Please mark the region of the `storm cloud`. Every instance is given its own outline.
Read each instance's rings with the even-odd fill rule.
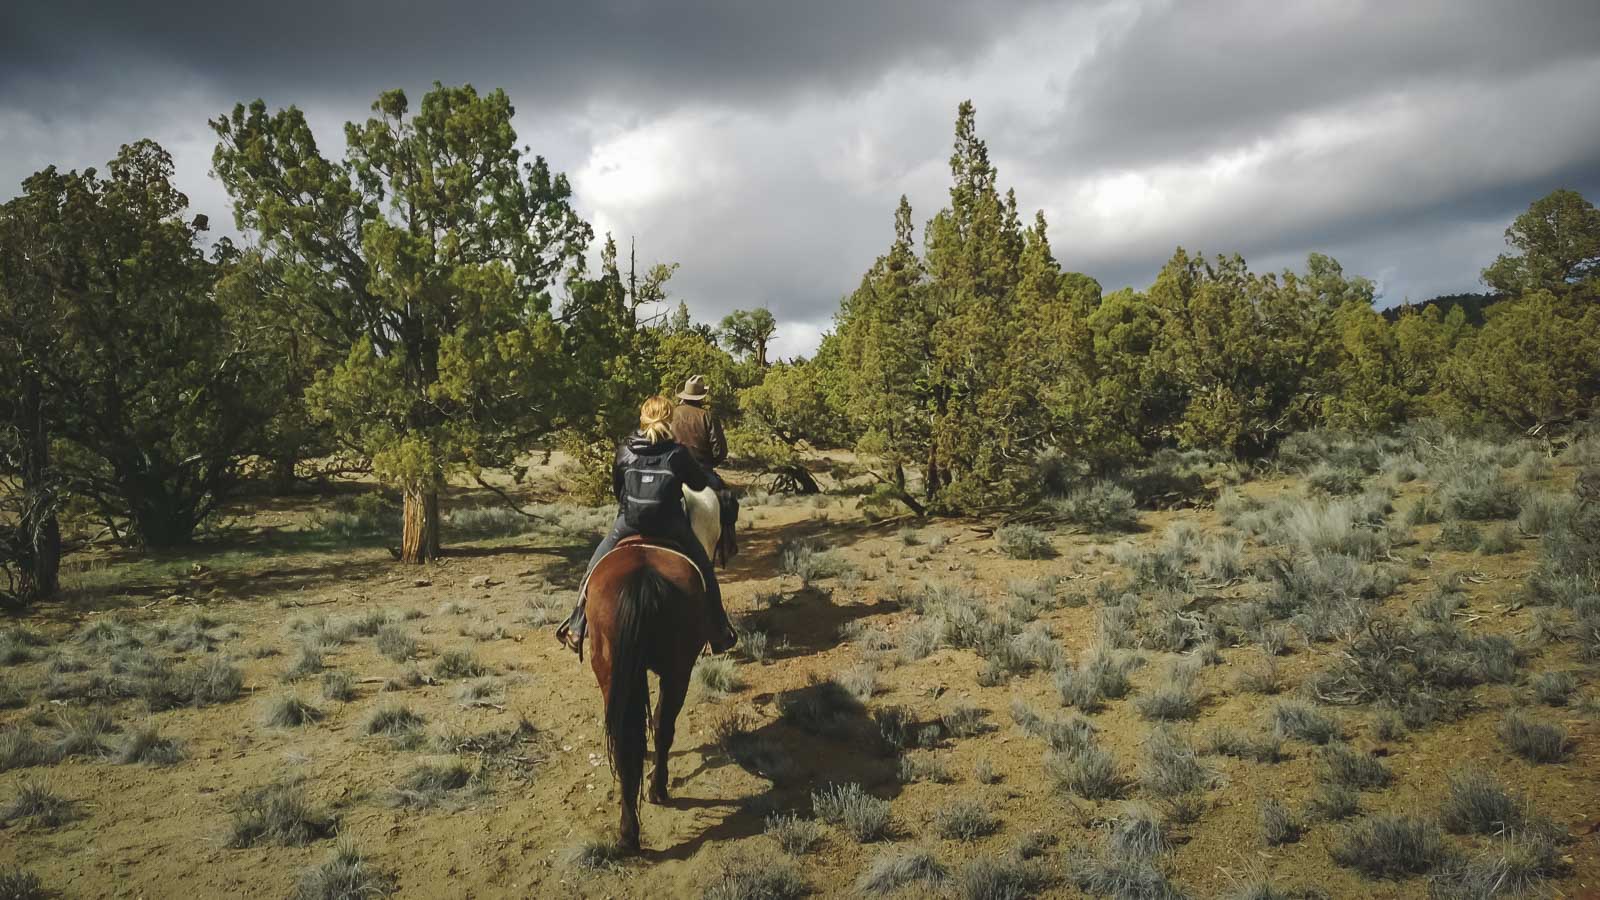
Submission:
[[[205,120],[253,98],[304,108],[329,152],[338,152],[342,122],[363,117],[378,91],[396,86],[418,95],[434,81],[506,88],[516,106],[521,139],[573,177],[579,207],[599,230],[636,243],[641,259],[681,262],[672,290],[705,320],[742,306],[768,305],[780,319],[780,353],[809,351],[839,302],[890,240],[892,208],[904,193],[923,221],[944,202],[955,105],[972,98],[992,156],[1025,209],[1046,212],[1057,257],[1111,287],[1146,284],[1174,248],[1243,253],[1257,269],[1296,266],[1315,249],[1378,281],[1386,303],[1478,288],[1477,272],[1501,250],[1504,226],[1533,199],[1559,186],[1600,194],[1600,16],[1592,2],[1184,3],[1137,0],[1069,4],[827,0],[813,3],[691,2],[377,2],[289,0],[273,4],[23,0],[0,9],[0,198],[34,169],[101,165],[125,141],[152,136],[173,150],[193,204],[219,224],[231,221],[226,196],[208,173],[213,138]]]

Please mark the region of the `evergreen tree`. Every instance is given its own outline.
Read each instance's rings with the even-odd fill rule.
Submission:
[[[260,100],[211,122],[220,139],[213,164],[234,202],[238,225],[305,290],[294,295],[335,364],[319,372],[306,393],[312,409],[344,443],[369,457],[380,477],[401,487],[405,501],[400,558],[411,563],[432,558],[440,548],[438,495],[449,472],[505,463],[564,425],[582,398],[570,389],[574,375],[552,307],[555,288],[580,276],[591,231],[570,206],[570,185],[540,158],[524,162],[511,122],[514,109],[504,93],[434,85],[413,115],[403,91],[385,92],[373,105],[373,118],[346,126],[347,157],[342,163],[324,158],[302,113],[293,107],[270,114]]]
[[[1600,394],[1600,306],[1571,294],[1559,296],[1543,289],[1493,306],[1481,331],[1464,338],[1440,371],[1445,413],[1458,420],[1495,422],[1532,429],[1569,421],[1592,409],[1595,397]]]
[[[943,499],[948,506],[971,506],[985,499],[988,487],[997,481],[1014,448],[1006,431],[1011,423],[988,418],[1005,407],[987,394],[996,386],[1010,339],[1023,238],[1014,193],[1001,196],[986,144],[976,135],[975,109],[969,100],[959,107],[951,167],[950,205],[934,215],[926,230],[927,291],[934,309],[933,360],[932,371],[933,431],[924,480],[930,498],[964,478],[966,483]]]
[[[1600,210],[1574,190],[1556,190],[1531,204],[1528,210],[1517,217],[1505,233],[1507,243],[1520,253],[1502,255],[1483,272],[1483,281],[1502,293],[1515,296],[1542,290],[1558,294],[1579,290],[1592,300],[1600,295]]]
[[[751,310],[736,310],[723,319],[717,332],[720,340],[730,351],[752,359],[757,366],[764,369],[769,365],[767,354],[768,345],[776,332],[776,322],[771,312],[763,307]]]
[[[692,326],[690,313],[686,303],[680,301],[675,308],[667,324],[667,330],[672,333],[681,333],[689,331]]]
[[[233,330],[214,291],[230,255],[225,244],[210,261],[200,245],[204,217],[189,217],[186,197],[174,187],[172,158],[156,143],[143,141],[123,147],[103,178],[96,170],[62,173],[50,168],[25,180],[22,195],[5,206],[0,279],[0,317],[6,338],[0,369],[20,379],[24,481],[58,476],[74,493],[89,500],[116,530],[125,523],[135,541],[152,548],[184,543],[238,482],[242,457],[261,450],[262,424],[282,400],[259,375],[262,356],[247,334]]]
[[[933,375],[935,322],[923,264],[915,252],[911,206],[902,195],[895,213],[894,240],[888,252],[877,260],[857,288],[841,305],[835,334],[826,339],[818,360],[835,359],[835,375],[829,386],[834,393],[832,405],[842,410],[858,437],[858,451],[882,459],[896,491],[915,509],[922,508],[907,492],[906,469],[928,459],[937,408]]]

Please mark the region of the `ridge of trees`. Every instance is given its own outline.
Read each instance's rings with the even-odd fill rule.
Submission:
[[[1457,307],[1462,308],[1466,323],[1474,327],[1481,327],[1486,319],[1488,307],[1506,298],[1501,294],[1490,292],[1464,293],[1438,296],[1414,303],[1402,303],[1382,309],[1385,319],[1392,324],[1405,314],[1418,313],[1430,308],[1436,308],[1441,316],[1447,316]]]
[[[804,447],[850,447],[879,484],[873,502],[898,502],[918,513],[972,512],[1024,502],[1037,493],[1035,461],[1066,456],[1084,476],[1108,473],[1166,447],[1199,448],[1248,458],[1269,454],[1286,435],[1315,426],[1374,432],[1420,417],[1531,430],[1558,427],[1590,412],[1600,386],[1600,216],[1577,192],[1558,190],[1534,202],[1506,231],[1508,250],[1482,271],[1492,294],[1449,297],[1376,312],[1373,284],[1314,252],[1300,271],[1253,272],[1241,257],[1176,250],[1149,288],[1111,291],[1064,264],[1042,213],[1027,217],[991,159],[971,102],[957,109],[947,202],[920,226],[905,197],[895,206],[891,242],[843,301],[812,359],[771,359],[779,322],[759,305],[701,324],[669,292],[676,264],[641,265],[605,235],[596,272],[584,263],[594,232],[574,211],[571,184],[518,144],[506,94],[435,85],[414,108],[402,91],[382,93],[365,121],[346,124],[344,158],[326,157],[300,110],[245,103],[210,122],[218,137],[213,170],[231,197],[244,242],[205,244],[206,225],[173,185],[172,159],[152,141],[130,143],[102,173],[40,171],[0,208],[0,376],[8,385],[0,416],[0,601],[23,603],[55,592],[63,513],[100,519],[114,537],[152,548],[187,542],[251,472],[284,485],[307,460],[346,458],[403,495],[401,560],[425,562],[442,549],[440,496],[447,479],[497,469],[522,479],[527,453],[562,448],[579,464],[573,487],[602,501],[612,446],[634,426],[639,397],[706,376],[737,458],[792,472]]]

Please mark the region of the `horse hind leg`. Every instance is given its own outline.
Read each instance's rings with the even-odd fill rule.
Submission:
[[[675,734],[675,724],[685,700],[690,680],[694,657],[690,655],[688,665],[679,664],[661,678],[658,701],[654,718],[654,764],[647,799],[651,804],[663,804],[669,801],[669,757]]]
[[[640,824],[637,801],[643,774],[641,754],[638,767],[628,772],[626,766],[618,773],[622,794],[618,847],[625,852],[636,852],[640,850]]]

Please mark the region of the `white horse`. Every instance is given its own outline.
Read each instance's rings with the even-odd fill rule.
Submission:
[[[682,491],[686,510],[688,514],[693,532],[705,549],[708,559],[713,559],[721,534],[721,507],[717,492],[709,487],[703,490],[695,491],[685,486]]]

